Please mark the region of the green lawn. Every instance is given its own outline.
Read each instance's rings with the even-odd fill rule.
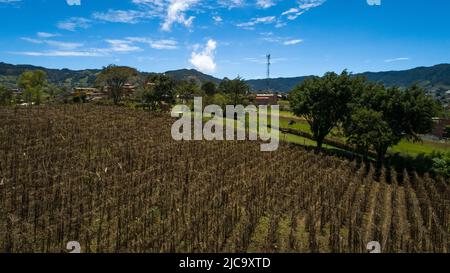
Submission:
[[[296,120],[291,119],[283,117],[280,116],[280,128],[286,128],[300,130],[306,132],[311,133],[310,127],[308,123],[306,121]]]
[[[437,142],[427,141],[416,143],[411,142],[403,140],[396,146],[392,147],[389,151],[392,153],[398,153],[416,156],[420,154],[430,154],[437,151],[440,152],[450,152],[450,144],[446,143],[441,143]]]
[[[434,152],[450,152],[450,143],[444,143],[429,141],[419,142],[415,143],[404,140],[397,145],[389,149],[389,153],[393,154],[398,153],[406,155],[415,156],[422,154],[430,154]],[[299,117],[294,116],[291,112],[282,111],[280,114],[280,128],[293,129],[309,133],[311,134],[310,126],[306,121]],[[316,142],[308,138],[291,134],[286,134],[282,133],[279,140],[291,143],[298,144],[305,146],[316,146]],[[345,137],[333,137],[334,140],[338,140],[345,142]],[[236,128],[241,130],[244,128],[235,121]],[[337,148],[329,146],[330,149],[337,149]],[[246,126],[248,123],[248,116],[247,121]],[[203,119],[206,121],[209,119]],[[337,133],[337,130],[333,131]]]
[[[280,140],[283,141],[287,142],[301,145],[306,146],[316,147],[316,142],[308,138],[306,138],[299,136],[291,134],[280,133]]]
[[[430,154],[434,152],[450,152],[450,143],[444,143],[432,141],[414,142],[403,140],[397,145],[393,147],[388,151],[391,153],[397,153],[409,155],[414,156],[421,154]],[[289,112],[280,112],[280,128],[287,128],[299,130],[304,132],[311,133],[310,127],[308,123],[300,118],[295,116]],[[304,138],[299,136],[300,140],[292,137],[287,137],[285,141],[301,144]],[[346,138],[340,137],[339,140],[344,142]],[[306,143],[308,147],[308,144],[315,143],[314,141],[310,140],[311,141]]]

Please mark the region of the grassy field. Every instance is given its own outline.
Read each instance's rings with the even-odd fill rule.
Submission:
[[[310,127],[308,123],[306,121],[300,120],[296,120],[289,118],[280,117],[280,128],[286,128],[299,130],[304,132],[311,133]]]
[[[398,153],[411,156],[416,156],[420,154],[431,154],[434,152],[450,152],[450,142],[445,142],[447,143],[432,141],[412,142],[404,140],[397,145],[393,147],[389,150],[389,153]],[[290,118],[286,118],[286,114],[280,115],[280,128],[287,128],[299,130],[304,132],[311,133],[309,124],[305,121],[298,118],[294,119]],[[293,140],[294,143],[299,143],[295,138],[289,137],[285,139],[288,141]],[[341,137],[338,140],[345,142],[345,138]],[[309,145],[316,142],[312,141],[307,144]],[[333,132],[337,133],[336,131]]]
[[[434,152],[450,152],[450,143],[445,143],[433,141],[412,142],[404,140],[397,145],[389,149],[389,154],[394,154],[398,153],[400,154],[414,157],[420,154],[430,155]],[[291,112],[280,111],[280,129],[293,129],[312,134],[309,124],[302,118],[294,116]],[[281,140],[286,142],[303,145],[309,147],[315,147],[317,143],[313,140],[305,137],[292,134],[286,134],[282,133],[280,137]],[[346,141],[345,137],[339,136],[339,132],[337,130],[333,130],[331,134],[328,138],[339,141],[344,142]],[[245,128],[236,122],[235,123],[236,128],[242,129]],[[339,150],[343,150],[332,146],[326,145],[325,148],[330,148]],[[248,125],[248,116],[246,119]],[[206,121],[209,119],[203,119]]]
[[[450,143],[445,143],[429,141],[424,141],[416,143],[411,142],[403,140],[397,145],[390,149],[390,153],[398,153],[405,154],[413,156],[416,156],[420,154],[430,154],[434,152],[450,152]]]
[[[316,142],[308,138],[291,134],[286,134],[282,133],[280,137],[281,140],[286,142],[291,143],[302,145],[308,147],[314,147],[316,146]]]

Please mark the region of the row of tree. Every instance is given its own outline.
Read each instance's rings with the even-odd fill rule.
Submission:
[[[27,71],[22,74],[19,78],[17,84],[19,88],[23,89],[20,99],[27,102],[39,104],[42,102],[43,91],[47,84],[47,76],[45,72],[41,70],[37,70],[33,71]],[[2,86],[0,88],[0,104],[5,105],[11,104],[15,100],[14,96],[13,91]]]
[[[184,102],[188,102],[195,96],[201,96],[210,103],[221,105],[232,104],[245,104],[249,102],[247,96],[250,92],[250,88],[242,78],[238,77],[232,80],[225,78],[218,86],[213,82],[207,82],[200,84],[194,79],[190,80],[176,81],[169,76],[162,74],[151,74],[141,81],[136,79],[139,75],[137,70],[129,67],[110,65],[102,70],[97,76],[97,86],[108,86],[104,90],[116,105],[123,99],[123,88],[125,84],[131,81],[137,82],[139,86],[135,98],[143,103],[149,110],[157,110],[162,109],[165,104],[173,104],[178,99]]]
[[[22,92],[15,94],[13,90],[5,88],[4,86],[0,86],[0,105],[9,105],[23,102],[30,104],[32,103],[38,105],[46,101],[54,101],[59,98],[63,98],[67,99],[69,95],[69,90],[65,87],[58,87],[55,85],[48,82],[48,78],[46,72],[42,70],[34,70],[32,71],[26,71],[20,75],[17,81],[17,86]]]
[[[194,79],[189,80],[175,81],[168,75],[154,73],[144,77],[134,68],[123,66],[109,65],[96,75],[96,87],[103,91],[114,104],[119,104],[124,98],[124,88],[126,84],[131,83],[137,86],[137,91],[132,97],[133,100],[141,103],[147,108],[153,111],[160,110],[166,105],[170,105],[174,103],[178,100],[187,104],[195,96],[201,96],[210,104],[217,104],[223,106],[229,104],[249,104],[248,94],[250,93],[250,88],[242,78],[238,77],[232,80],[227,78],[223,79],[219,85],[213,82],[208,82],[200,83]],[[22,91],[19,96],[14,96],[13,91],[0,86],[0,104],[5,105],[17,102],[22,102],[39,104],[46,100],[56,100],[60,98],[67,102],[71,92],[65,88],[60,88],[48,82],[46,73],[41,70],[25,71],[19,78],[17,85]],[[79,102],[84,101],[84,99],[76,97],[72,101]]]
[[[292,91],[289,96],[291,107],[296,115],[304,117],[309,124],[318,148],[320,150],[325,139],[333,129],[338,128],[343,132],[348,142],[357,146],[367,161],[370,149],[377,153],[377,162],[379,166],[383,163],[389,147],[397,145],[402,139],[406,139],[415,141],[419,140],[419,135],[427,133],[433,128],[433,118],[439,112],[439,104],[432,99],[426,96],[424,91],[417,86],[413,86],[404,90],[395,87],[387,88],[380,84],[368,83],[365,78],[352,76],[346,70],[339,75],[335,73],[328,73],[321,77],[314,77],[306,80]]]

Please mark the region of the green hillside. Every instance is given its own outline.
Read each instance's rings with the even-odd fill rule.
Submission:
[[[445,89],[450,90],[450,64],[442,64],[431,67],[420,67],[408,70],[402,71],[376,72],[378,73],[369,72],[363,73],[359,75],[365,76],[369,80],[375,82],[379,82],[384,84],[388,86],[398,86],[400,87],[409,86],[413,84],[418,84],[428,90],[435,89]]]
[[[46,71],[50,82],[59,86],[66,86],[71,87],[76,86],[85,87],[92,86],[95,80],[95,76],[100,70],[92,70],[88,69],[84,70],[55,69],[50,69],[42,67],[29,65],[13,65],[0,62],[0,84],[4,85],[10,88],[16,87],[17,78],[24,72],[28,70],[33,70],[40,69]]]
[[[181,69],[179,70],[168,71],[164,73],[170,76],[175,80],[177,81],[184,80],[188,80],[193,79],[199,82],[204,82],[211,81],[217,83],[215,84],[219,84],[221,80],[212,76],[205,74],[193,69]]]
[[[278,78],[270,79],[269,81],[269,85],[271,90],[275,90],[279,92],[288,92],[291,90],[298,84],[307,78],[308,77],[302,76],[304,77],[282,78]],[[251,87],[253,91],[266,90],[267,88],[267,80],[263,79],[258,79],[260,80],[248,80],[247,82]]]
[[[101,71],[98,69],[75,70],[65,69],[50,69],[38,66],[28,65],[13,65],[0,62],[0,85],[3,85],[9,88],[16,88],[17,79],[22,73],[28,70],[36,70],[38,69],[43,70],[47,73],[50,83],[60,86],[75,87],[86,87],[93,86],[95,83],[96,74]],[[200,82],[212,81],[218,84],[221,80],[192,69],[191,70],[185,69],[164,72],[177,81],[193,79]],[[141,76],[144,77],[149,73],[142,72]]]
[[[446,90],[450,90],[450,64],[442,64],[431,67],[420,67],[408,70],[400,71],[374,72],[367,72],[355,75],[365,76],[368,80],[385,84],[387,86],[393,86],[406,87],[414,84],[418,84],[430,92],[441,93]],[[13,65],[0,62],[0,84],[11,88],[15,87],[18,76],[26,70],[30,70],[41,69],[47,72],[50,82],[57,85],[71,87],[77,86],[84,87],[95,85],[95,75],[101,70],[95,69],[78,70],[62,69],[48,69],[43,67],[28,65]],[[199,82],[213,81],[217,84],[222,80],[193,69],[182,69],[164,72],[177,81],[194,79]],[[282,92],[288,92],[309,76],[301,76],[303,77],[279,78],[270,79],[270,88],[275,91]],[[267,89],[267,80],[263,79],[246,81],[254,92]],[[142,76],[149,74],[142,71]]]
[[[367,72],[354,75],[366,77],[369,81],[381,83],[389,87],[393,86],[404,87],[410,86],[417,83],[428,91],[450,90],[450,64],[440,64],[432,67],[420,67],[408,70],[400,71],[374,72]],[[272,90],[283,92],[288,92],[294,88],[298,84],[308,77],[294,77],[292,78],[279,78],[270,80],[270,86]],[[250,80],[248,82],[254,91],[265,90],[267,85],[267,80],[263,79],[259,80]]]

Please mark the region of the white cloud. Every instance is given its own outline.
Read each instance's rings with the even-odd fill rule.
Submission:
[[[38,37],[43,38],[50,38],[59,36],[59,34],[50,33],[44,32],[38,32],[37,35]]]
[[[186,12],[193,6],[199,2],[199,0],[171,0],[169,5],[167,11],[164,21],[161,28],[165,31],[170,31],[174,23],[178,23],[190,28],[195,17],[191,16],[187,17]]]
[[[133,45],[131,41],[115,39],[109,39],[105,41],[110,44],[110,48],[107,49],[107,51],[118,52],[129,52],[140,51],[141,49],[140,47]]]
[[[49,40],[46,40],[45,43],[47,43],[49,45],[54,46],[59,48],[68,50],[78,48],[83,46],[83,44],[81,43],[65,42]]]
[[[245,1],[243,0],[220,0],[216,2],[218,2],[219,6],[230,9],[242,7],[245,5]]]
[[[275,36],[274,33],[270,32],[264,32],[266,33],[261,33],[262,38],[261,39],[268,42],[281,44],[286,46],[295,45],[300,43],[304,41],[301,39],[294,39],[291,37],[283,37]]]
[[[374,5],[379,6],[381,5],[381,0],[367,0],[367,4],[371,6],[376,6]]]
[[[215,72],[216,70],[216,64],[214,59],[215,57],[215,51],[217,46],[217,42],[215,40],[209,39],[204,49],[200,52],[195,52],[197,51],[192,52],[190,62],[197,69],[202,72],[208,73]]]
[[[282,15],[287,15],[291,14],[295,13],[294,14],[299,12],[300,10],[297,8],[292,8],[282,13]]]
[[[166,0],[133,0],[131,1],[135,4],[149,6],[163,6],[165,1],[168,1]]]
[[[410,60],[410,58],[404,57],[399,57],[401,58],[397,58],[384,60],[384,62],[388,63],[402,61],[406,61]]]
[[[158,49],[176,49],[178,48],[178,44],[177,41],[173,40],[168,40],[162,39],[164,40],[160,40],[152,41],[149,43],[151,48]]]
[[[155,16],[160,15],[165,12],[166,9],[169,4],[170,0],[132,0],[133,3],[139,6],[141,10],[146,11],[146,12]]]
[[[275,25],[276,28],[281,28],[287,25],[287,23],[282,21],[283,20],[277,20],[277,23]]]
[[[91,26],[91,20],[85,18],[77,17],[73,17],[63,21],[59,22],[57,25],[58,28],[61,29],[70,31],[74,31],[79,28],[85,29]]]
[[[147,43],[152,47],[156,49],[173,49],[177,47],[177,42],[173,40],[158,40],[154,41],[149,39],[143,38],[108,39],[104,40],[105,46],[103,47],[98,47],[90,48],[81,43],[56,41],[47,39],[38,39],[23,37],[22,40],[35,44],[46,45],[50,47],[49,49],[38,51],[12,52],[15,54],[30,56],[64,57],[91,57],[114,56],[117,54],[127,54],[143,50],[134,43]]]
[[[75,5],[80,6],[81,4],[81,0],[66,0],[67,4],[71,6]]]
[[[44,40],[36,39],[25,37],[23,37],[22,40],[32,43],[37,44],[44,44],[66,50],[70,50],[78,48],[83,46],[83,44],[81,43],[64,42],[60,41],[50,40]]]
[[[135,24],[141,22],[145,19],[161,18],[161,29],[164,31],[170,31],[175,24],[180,24],[188,28],[191,27],[196,17],[192,12],[199,13],[219,8],[226,8],[230,9],[240,7],[245,7],[249,1],[241,0],[220,0],[216,1],[184,0],[131,0],[132,3],[136,5],[136,9],[124,10],[117,10],[111,9],[104,11],[93,13],[90,19],[80,18],[70,18],[59,23],[58,28],[73,31],[79,28],[86,28],[96,21],[127,23]],[[322,4],[327,0],[297,0],[298,6],[285,12],[278,18],[274,16],[255,18],[251,21],[238,24],[238,27],[252,29],[256,24],[267,23],[276,23],[276,27],[281,27],[287,24],[281,18],[287,15],[287,19],[294,20],[301,14],[310,9]],[[278,0],[253,0],[254,5],[266,9],[275,6]],[[216,24],[223,22],[222,16],[211,16]],[[68,4],[76,5],[81,4],[81,0],[66,0]]]
[[[221,16],[213,16],[213,20],[217,23],[221,23],[223,20]]]
[[[298,3],[298,7],[294,7],[282,13],[282,15],[287,17],[288,20],[294,20],[298,18],[301,15],[313,8],[318,7],[322,5],[327,1],[325,0],[299,0]]]
[[[23,0],[0,0],[0,3],[13,3],[20,2]]]
[[[301,9],[308,11],[310,9],[320,6],[326,2],[326,0],[300,0],[299,3],[300,10]]]
[[[282,13],[282,15],[286,15],[289,20],[294,20],[296,19],[306,11],[301,10],[297,8],[292,8]]]
[[[139,22],[139,19],[146,17],[145,13],[141,12],[142,11],[130,10],[111,10],[111,9],[106,12],[96,12],[91,16],[95,19],[108,22],[123,23],[129,23],[134,24]]]
[[[243,23],[237,24],[238,27],[249,29],[253,29],[254,26],[258,24],[267,24],[272,23],[276,21],[276,17],[274,16],[269,16],[267,17],[253,18],[251,21]]]
[[[262,8],[266,9],[271,7],[274,6],[275,6],[275,4],[273,0],[257,0],[257,5]]]
[[[141,43],[143,43],[148,44],[151,48],[161,50],[170,50],[177,49],[178,47],[178,42],[172,39],[167,39],[155,40],[143,37],[129,37],[125,39],[132,42]]]
[[[295,45],[300,43],[304,41],[300,39],[294,39],[292,40],[288,40],[283,42],[284,45]]]

